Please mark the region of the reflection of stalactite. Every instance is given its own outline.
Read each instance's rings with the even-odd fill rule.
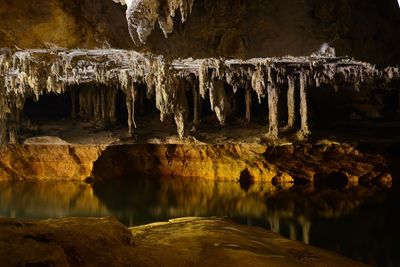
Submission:
[[[290,234],[289,235],[291,240],[297,240],[296,226],[292,223],[289,223],[289,230]]]
[[[303,241],[305,244],[309,244],[310,242],[310,234],[311,222],[307,220],[303,220],[305,221],[301,221],[301,224],[303,232]]]
[[[268,220],[270,225],[271,231],[277,233],[281,232],[280,231],[280,224],[279,217],[276,215],[271,215]]]

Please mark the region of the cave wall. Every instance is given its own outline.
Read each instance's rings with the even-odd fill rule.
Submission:
[[[12,1],[0,1],[0,47],[39,48],[56,46],[68,48],[98,48],[112,46],[112,47],[129,48],[131,44],[125,17],[125,11],[123,7],[108,0],[14,0]]]
[[[208,57],[215,56],[248,58],[290,55],[308,55],[318,50],[324,41],[334,47],[339,55],[349,55],[359,59],[375,63],[390,64],[400,64],[400,51],[398,47],[400,40],[400,10],[395,0],[376,1],[372,0],[340,0],[334,1],[312,0],[301,0],[297,1],[285,0],[195,0],[192,11],[185,23],[181,24],[179,11],[175,17],[174,30],[166,40],[157,23],[145,46],[136,50],[144,50],[176,57]],[[94,48],[108,46],[128,49],[134,47],[129,36],[124,7],[110,0],[36,0],[30,1],[17,0],[0,2],[0,46],[17,46],[22,48],[43,47],[54,45],[70,48]]]

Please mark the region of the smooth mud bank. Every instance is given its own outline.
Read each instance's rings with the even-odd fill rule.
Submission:
[[[333,253],[292,241],[286,239],[276,234],[254,227],[238,225],[228,220],[215,218],[187,218],[172,220],[166,223],[158,223],[136,227],[128,229],[114,219],[108,218],[95,219],[91,218],[68,218],[58,220],[36,221],[9,219],[0,219],[0,265],[5,266],[145,266],[230,266],[236,264],[243,266],[363,266],[363,265]]]
[[[168,144],[138,144],[106,145],[37,144],[9,145],[3,148],[0,153],[0,180],[75,180],[79,181],[90,180],[109,180],[124,179],[133,175],[150,176],[170,176],[225,181],[238,181],[242,183],[269,182],[275,185],[288,185],[310,183],[319,186],[327,185],[338,188],[342,188],[360,185],[367,186],[372,184],[384,187],[390,187],[392,183],[392,177],[390,165],[386,158],[379,154],[362,152],[355,146],[326,141],[321,141],[314,144],[295,144],[289,143],[271,146],[255,143],[198,144],[194,143]]]

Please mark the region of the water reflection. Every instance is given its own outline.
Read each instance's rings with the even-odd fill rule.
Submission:
[[[0,182],[0,216],[16,218],[22,218],[43,219],[82,216],[108,216],[110,213],[104,204],[102,204],[97,197],[93,195],[93,190],[91,186],[83,183],[51,181],[42,182],[28,181],[22,182]]]
[[[400,231],[398,227],[400,220],[396,217],[400,203],[398,194],[363,188],[343,191],[333,190],[316,191],[311,188],[284,190],[278,190],[269,183],[252,184],[249,188],[243,189],[239,183],[229,182],[202,181],[191,179],[154,179],[138,177],[132,177],[127,180],[96,182],[92,186],[80,183],[58,182],[38,182],[0,183],[0,216],[16,217],[45,218],[73,216],[115,216],[126,225],[131,226],[165,220],[172,218],[190,216],[228,216],[241,223],[264,227],[294,240],[336,251],[352,258],[377,266],[400,266],[400,260],[398,254],[400,250]]]

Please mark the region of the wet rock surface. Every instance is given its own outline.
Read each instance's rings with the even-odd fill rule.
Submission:
[[[188,218],[173,220],[167,223],[159,223],[136,227],[128,229],[113,219],[108,218],[98,219],[82,219],[73,218],[69,219],[39,221],[26,221],[11,219],[0,219],[0,247],[0,263],[5,266],[37,265],[46,266],[153,266],[157,265],[174,266],[179,262],[180,266],[230,266],[235,263],[244,266],[283,266],[362,266],[363,265],[330,252],[307,246],[297,242],[287,240],[276,234],[254,227],[241,226],[226,220],[214,218]]]

